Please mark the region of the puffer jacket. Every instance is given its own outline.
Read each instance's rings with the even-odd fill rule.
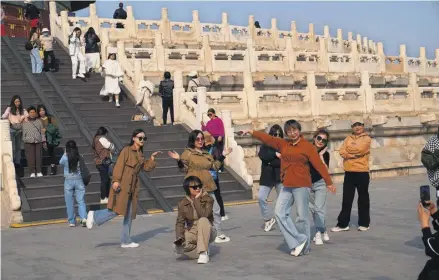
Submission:
[[[100,42],[100,38],[95,34],[88,34],[86,33],[84,37],[85,41],[85,53],[97,53],[100,51],[99,48],[98,43]]]

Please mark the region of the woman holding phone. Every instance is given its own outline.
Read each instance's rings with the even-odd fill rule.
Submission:
[[[121,248],[134,248],[139,247],[138,243],[133,242],[130,236],[132,221],[136,216],[136,212],[139,189],[139,182],[138,178],[139,174],[142,169],[148,172],[153,170],[156,167],[155,158],[161,151],[155,152],[146,160],[143,154],[143,147],[146,140],[145,132],[141,129],[135,129],[132,134],[131,141],[129,145],[123,148],[119,155],[113,171],[112,185],[108,200],[107,209],[95,211],[89,211],[86,223],[88,229],[92,229],[94,223],[101,225],[114,218],[118,215],[124,215],[121,242]]]

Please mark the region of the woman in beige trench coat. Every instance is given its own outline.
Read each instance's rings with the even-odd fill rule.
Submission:
[[[132,241],[130,236],[132,221],[136,216],[136,210],[139,188],[139,182],[138,177],[141,170],[152,171],[155,167],[155,156],[161,152],[156,152],[151,155],[150,159],[145,159],[143,152],[143,145],[147,138],[143,129],[135,129],[132,134],[132,139],[130,145],[124,148],[120,153],[113,171],[112,185],[108,200],[107,209],[95,211],[89,211],[86,224],[90,230],[94,223],[99,226],[119,215],[124,215],[121,243],[121,248],[135,248],[140,245]]]

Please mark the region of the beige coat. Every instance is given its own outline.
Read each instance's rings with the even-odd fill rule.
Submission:
[[[179,165],[180,170],[186,173],[186,178],[190,176],[194,176],[198,177],[201,181],[203,185],[203,189],[208,192],[216,191],[216,185],[209,170],[213,169],[217,171],[222,167],[224,158],[225,157],[221,156],[220,160],[214,160],[213,156],[208,153],[208,151],[204,151],[201,153],[191,148],[186,148],[182,154],[180,158]]]
[[[344,141],[339,151],[340,155],[343,159],[344,170],[350,172],[369,172],[369,158],[370,154],[371,138],[365,133],[357,136],[353,134],[349,135]],[[356,158],[348,158],[348,155],[354,155]]]
[[[129,197],[132,196],[132,201],[131,205],[132,209],[132,219],[135,219],[139,189],[139,182],[138,177],[141,170],[147,171],[151,171],[155,168],[156,164],[154,160],[148,159],[146,160],[142,152],[137,152],[133,146],[126,146],[120,153],[114,168],[112,182],[119,182],[121,190],[119,194],[115,194],[113,188],[110,188],[110,192],[108,200],[107,208],[115,212],[120,215],[125,215]]]

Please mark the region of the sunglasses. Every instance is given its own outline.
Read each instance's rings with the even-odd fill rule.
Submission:
[[[147,137],[138,137],[137,135],[138,140],[142,142],[142,141],[146,141],[147,139]]]
[[[214,116],[210,113],[206,115],[209,117]]]
[[[316,137],[316,140],[325,144],[329,141],[327,139],[322,137],[320,135]]]
[[[204,138],[198,137],[197,136],[196,141],[200,142],[204,142],[205,141]]]
[[[193,185],[195,186],[191,186],[189,187],[195,190],[200,189],[202,189],[202,185]]]

